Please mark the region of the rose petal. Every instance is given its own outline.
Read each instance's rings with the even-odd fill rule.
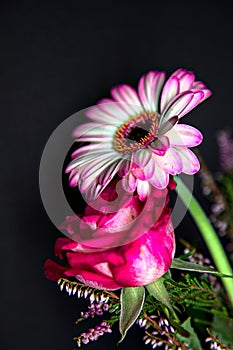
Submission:
[[[47,259],[43,267],[45,271],[45,277],[50,280],[58,282],[57,281],[61,278],[67,277],[66,276],[65,272],[69,269],[67,266],[62,266],[55,262],[50,259]]]

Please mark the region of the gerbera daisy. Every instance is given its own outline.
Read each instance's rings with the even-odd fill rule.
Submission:
[[[111,89],[112,99],[106,98],[101,100],[94,106],[87,109],[86,115],[91,121],[77,127],[73,134],[77,141],[89,143],[79,148],[72,155],[72,160],[65,171],[70,174],[70,185],[79,187],[80,191],[86,194],[87,198],[96,199],[116,174],[121,176],[124,190],[131,192],[137,191],[140,199],[144,200],[148,194],[151,185],[159,189],[163,189],[167,187],[169,180],[169,174],[174,175],[182,173],[195,174],[201,168],[198,159],[189,148],[199,145],[202,140],[202,134],[195,128],[185,124],[178,123],[180,118],[189,112],[201,102],[212,94],[201,81],[196,81],[193,73],[184,69],[177,69],[165,83],[165,72],[151,71],[141,77],[138,87],[138,92],[129,85],[120,85]]]

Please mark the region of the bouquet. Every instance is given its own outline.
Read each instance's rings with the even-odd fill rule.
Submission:
[[[219,145],[220,161],[219,173],[213,176],[196,148],[204,140],[201,132],[194,127],[186,124],[181,119],[212,94],[202,81],[196,81],[193,73],[184,69],[177,69],[166,81],[165,72],[151,71],[141,77],[137,89],[125,84],[111,88],[111,98],[104,98],[95,105],[73,116],[53,134],[43,153],[40,174],[40,184],[43,203],[49,215],[63,235],[55,244],[56,261],[47,259],[44,266],[46,278],[58,283],[60,289],[77,298],[89,300],[89,306],[78,315],[76,324],[87,323],[87,330],[74,336],[75,348],[83,348],[100,337],[117,331],[119,335],[118,345],[125,339],[132,326],[144,329],[143,341],[152,348],[171,349],[231,349],[233,345],[233,275],[232,271],[233,231],[233,142],[229,131],[220,131],[217,140]],[[208,258],[203,254],[193,238],[176,237],[175,229],[188,210],[208,250]],[[211,209],[206,213],[193,194],[193,177],[197,172],[199,179],[199,185]]]

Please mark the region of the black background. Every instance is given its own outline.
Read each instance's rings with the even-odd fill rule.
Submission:
[[[0,347],[4,350],[22,349],[27,350],[71,350],[73,345],[72,336],[80,334],[80,329],[73,324],[79,313],[81,305],[77,300],[59,292],[57,285],[44,278],[42,267],[46,258],[53,257],[54,242],[60,234],[50,221],[41,202],[38,183],[38,173],[40,158],[46,142],[53,130],[65,119],[76,111],[94,104],[102,97],[108,97],[111,86],[124,82],[135,86],[142,74],[151,69],[165,70],[168,74],[180,67],[195,71],[198,80],[204,81],[213,91],[213,96],[192,112],[184,121],[202,130],[205,140],[199,149],[214,172],[217,168],[216,130],[232,124],[232,83],[233,79],[232,10],[229,1],[165,1],[161,4],[155,1],[68,1],[0,1],[0,60],[1,176],[1,271],[1,308]],[[138,348],[144,349],[140,331],[136,327],[120,346],[119,350]],[[117,331],[115,336],[107,336],[88,346],[87,349],[116,350]],[[189,231],[191,236],[198,233],[188,216],[178,228],[179,233]]]

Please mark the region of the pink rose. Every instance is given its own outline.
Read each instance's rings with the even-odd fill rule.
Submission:
[[[114,290],[124,287],[132,287],[150,284],[167,272],[170,267],[175,251],[175,242],[174,233],[170,217],[172,211],[167,208],[168,197],[167,190],[153,189],[146,201],[140,201],[137,194],[122,199],[121,207],[117,212],[104,214],[88,205],[81,220],[77,217],[67,217],[62,226],[71,237],[75,237],[75,241],[69,238],[60,238],[56,241],[55,253],[61,260],[65,255],[67,263],[64,267],[49,259],[44,263],[46,277],[52,280],[56,280],[61,277],[74,277],[85,284],[95,288]],[[114,190],[116,184],[112,183],[103,193],[102,198],[113,201],[116,197]],[[172,188],[175,184],[171,182]]]

